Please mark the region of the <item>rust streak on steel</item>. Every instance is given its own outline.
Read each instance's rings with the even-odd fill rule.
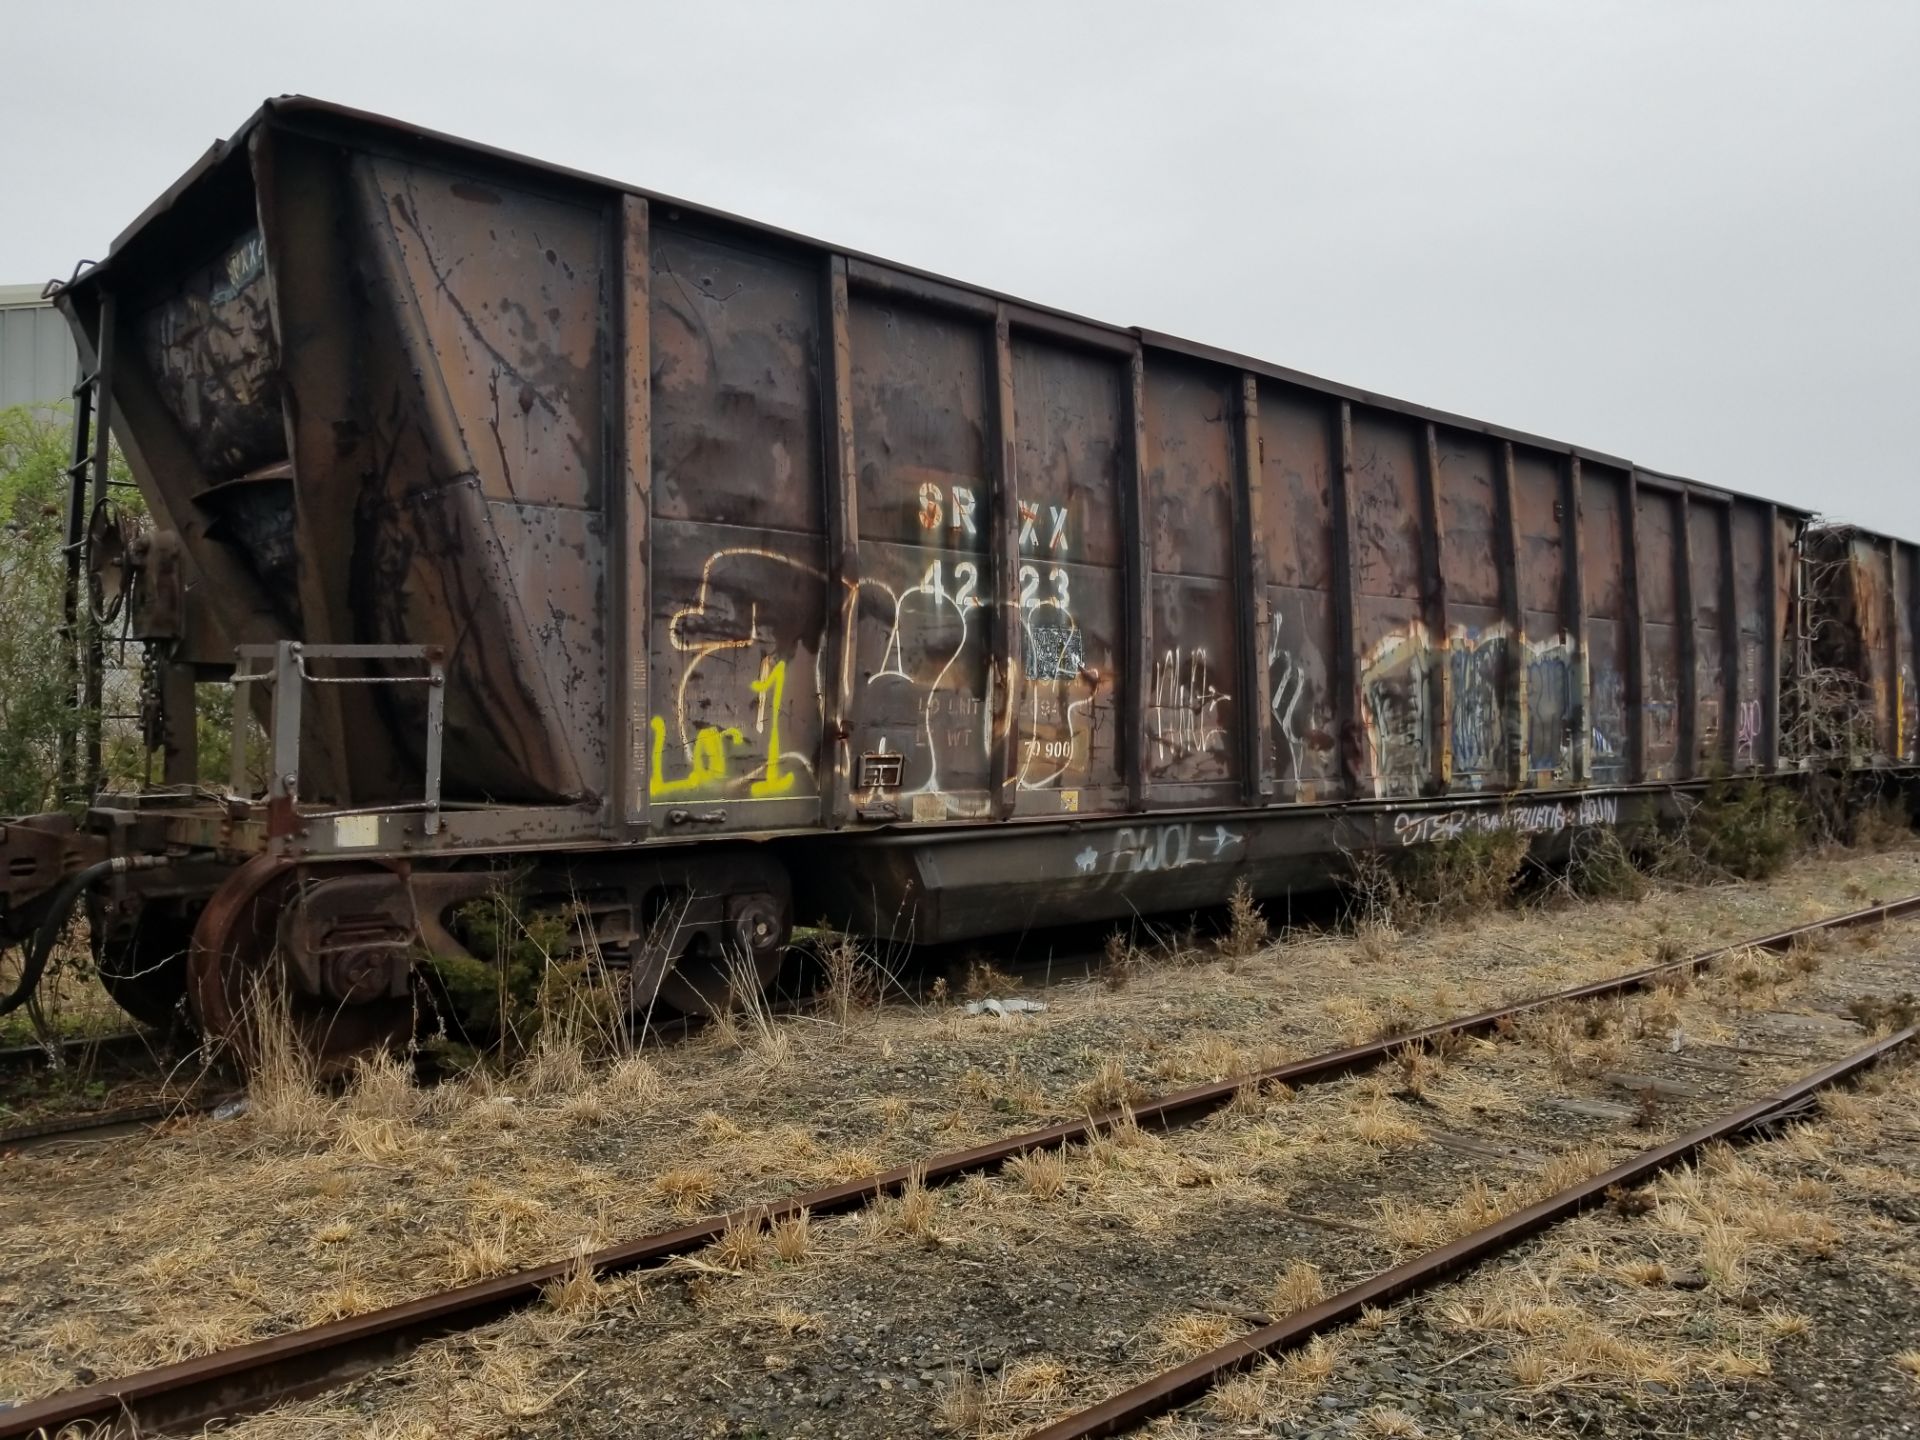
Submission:
[[[198,1428],[209,1421],[323,1391],[400,1357],[428,1339],[478,1326],[538,1300],[545,1286],[567,1277],[577,1262],[567,1259],[440,1292],[408,1302],[55,1395],[0,1413],[0,1440],[85,1424],[149,1436]],[[1304,1058],[1237,1078],[1170,1092],[1133,1107],[1136,1122],[1167,1128],[1208,1114],[1228,1104],[1243,1087],[1279,1082],[1295,1086],[1335,1079],[1377,1064],[1405,1045],[1491,1030],[1499,1020],[1552,1006],[1641,989],[1661,976],[1698,969],[1739,949],[1785,950],[1798,938],[1825,930],[1887,921],[1920,911],[1920,894],[1731,945],[1353,1047]],[[927,1158],[918,1165],[901,1167],[659,1232],[592,1253],[584,1261],[598,1275],[646,1267],[703,1249],[737,1225],[771,1224],[805,1210],[818,1217],[860,1209],[875,1198],[899,1193],[916,1174],[931,1185],[998,1168],[1021,1154],[1086,1140],[1118,1117],[1110,1111]]]
[[[1364,1308],[1384,1306],[1434,1284],[1600,1202],[1613,1187],[1633,1184],[1686,1159],[1711,1141],[1738,1138],[1791,1111],[1822,1088],[1851,1077],[1920,1034],[1920,1027],[1909,1026],[1681,1137],[1642,1152],[1619,1165],[1272,1324],[1252,1332],[1073,1415],[1029,1433],[1028,1440],[1075,1440],[1120,1434],[1204,1394],[1220,1378],[1264,1356],[1299,1347],[1314,1335],[1357,1319]]]

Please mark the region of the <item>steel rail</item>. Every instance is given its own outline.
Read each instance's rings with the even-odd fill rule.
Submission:
[[[32,1149],[66,1141],[101,1141],[118,1136],[118,1132],[163,1123],[172,1119],[209,1113],[232,1100],[243,1098],[243,1092],[221,1094],[204,1098],[153,1102],[105,1111],[63,1116],[0,1130],[0,1152]]]
[[[1920,1028],[1910,1026],[1681,1137],[1649,1149],[1612,1168],[1313,1305],[1157,1375],[1100,1403],[1030,1432],[1026,1440],[1084,1440],[1121,1434],[1205,1394],[1218,1380],[1260,1358],[1298,1348],[1314,1336],[1356,1320],[1366,1307],[1383,1307],[1433,1285],[1603,1201],[1610,1190],[1642,1181],[1688,1158],[1712,1141],[1741,1139],[1789,1115],[1821,1089],[1851,1077],[1915,1038]]]
[[[747,1207],[619,1244],[581,1257],[524,1269],[376,1310],[53,1395],[0,1412],[0,1440],[56,1434],[65,1426],[91,1425],[97,1433],[152,1435],[195,1430],[211,1421],[324,1391],[402,1357],[427,1340],[473,1328],[538,1301],[546,1287],[565,1280],[582,1263],[598,1276],[652,1266],[695,1252],[722,1238],[731,1226],[773,1224],[805,1210],[817,1217],[858,1210],[917,1181],[932,1186],[999,1168],[1022,1154],[1086,1140],[1118,1120],[1122,1111],[1108,1110],[786,1198]],[[1489,1031],[1502,1020],[1548,1007],[1639,990],[1666,976],[1693,971],[1746,949],[1784,950],[1803,937],[1829,930],[1887,921],[1920,911],[1919,894],[1445,1022],[1142,1101],[1130,1110],[1137,1124],[1169,1128],[1212,1113],[1249,1085],[1301,1085],[1337,1079],[1381,1063],[1404,1047]]]
[[[44,1069],[53,1072],[95,1061],[150,1054],[159,1042],[155,1037],[140,1031],[120,1031],[97,1035],[60,1037],[54,1041],[51,1054],[48,1046],[36,1043],[0,1048],[0,1074]]]

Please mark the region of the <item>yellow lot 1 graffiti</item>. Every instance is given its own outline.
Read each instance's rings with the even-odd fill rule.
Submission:
[[[761,697],[760,726],[768,735],[766,774],[750,786],[750,795],[757,799],[785,794],[793,788],[795,777],[793,772],[782,767],[779,728],[779,718],[784,689],[785,661],[777,661],[766,667],[761,677],[752,683],[751,689]]]
[[[727,746],[744,744],[744,738],[737,728],[703,727],[697,731],[690,746],[688,774],[676,779],[667,779],[663,773],[666,742],[666,726],[663,718],[656,715],[650,719],[652,747],[648,794],[653,798],[700,791],[725,782],[727,775]]]
[[[671,780],[665,776],[666,722],[662,716],[650,718],[651,762],[649,769],[649,796],[655,798],[708,791],[729,782],[729,750],[747,743],[738,727],[700,727],[688,747],[688,773]],[[758,729],[766,734],[768,758],[763,776],[751,783],[747,792],[753,798],[771,798],[789,793],[795,784],[796,774],[781,763],[779,719],[784,690],[785,661],[778,661],[764,667],[763,673],[750,687],[760,698]]]

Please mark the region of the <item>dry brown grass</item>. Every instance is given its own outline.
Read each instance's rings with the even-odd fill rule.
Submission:
[[[935,1424],[941,1430],[949,1433],[972,1434],[979,1430],[985,1422],[988,1410],[987,1386],[970,1369],[948,1380],[937,1393],[935,1408]]]
[[[1248,1328],[1244,1322],[1230,1316],[1210,1312],[1188,1311],[1165,1317],[1158,1325],[1156,1347],[1160,1353],[1175,1361],[1187,1360],[1219,1348]]]
[[[1509,1362],[1509,1366],[1514,1382],[1523,1389],[1536,1390],[1543,1388],[1558,1378],[1550,1357],[1538,1348],[1523,1345],[1513,1352]]]
[[[880,972],[858,940],[848,935],[838,934],[819,952],[823,981],[819,999],[821,1012],[842,1031],[851,1027],[856,1017],[879,1003],[882,989]]]
[[[1308,1262],[1292,1261],[1274,1284],[1272,1294],[1273,1313],[1277,1316],[1285,1316],[1317,1303],[1325,1297],[1324,1280],[1318,1267]]]
[[[1080,1090],[1079,1097],[1088,1112],[1097,1114],[1132,1104],[1146,1096],[1146,1089],[1128,1077],[1123,1062],[1113,1056],[1102,1059],[1094,1075]]]
[[[1416,1124],[1376,1104],[1362,1104],[1349,1115],[1348,1122],[1352,1136],[1364,1144],[1383,1149],[1417,1144],[1424,1138],[1421,1128]]]
[[[783,1337],[790,1339],[805,1335],[818,1335],[824,1333],[826,1326],[821,1316],[784,1304],[774,1306],[767,1319],[778,1329]]]
[[[1280,1423],[1297,1416],[1339,1371],[1347,1340],[1343,1337],[1314,1336],[1303,1348],[1291,1352],[1276,1360],[1269,1359],[1223,1383],[1210,1394],[1206,1407],[1218,1418],[1240,1426]]]
[[[1416,1203],[1385,1195],[1374,1202],[1380,1232],[1391,1245],[1403,1252],[1425,1251],[1436,1247],[1448,1238],[1448,1228],[1442,1215]]]
[[[1224,1081],[1251,1073],[1256,1067],[1247,1050],[1226,1035],[1207,1032],[1194,1037],[1157,1061],[1152,1072],[1158,1080],[1173,1082],[1196,1081]]]
[[[666,1171],[655,1177],[652,1186],[654,1193],[669,1204],[676,1214],[689,1216],[699,1214],[708,1209],[719,1190],[719,1181],[714,1172],[703,1167],[683,1167]]]
[[[1084,1087],[1107,1060],[1158,1089],[1179,1075],[1239,1077],[1271,1055],[1301,1055],[1427,1018],[1645,963],[1662,947],[1681,954],[1725,933],[1759,933],[1836,909],[1848,878],[1886,895],[1918,887],[1911,851],[1866,859],[1811,860],[1774,883],[1492,917],[1475,924],[1290,938],[1227,969],[1145,964],[1120,993],[1091,980],[1053,988],[1047,1015],[1011,1027],[886,1006],[862,1013],[844,1033],[812,1016],[776,1028],[786,1044],[759,1045],[750,1017],[737,1017],[735,1047],[704,1040],[580,1073],[563,1046],[520,1075],[478,1075],[415,1097],[392,1071],[360,1076],[338,1097],[300,1085],[262,1086],[244,1120],[187,1124],[161,1142],[55,1166],[23,1155],[9,1169],[0,1262],[16,1268],[26,1255],[74,1299],[66,1315],[106,1319],[72,1358],[104,1374],[124,1373],[190,1315],[223,1316],[260,1334],[284,1326],[347,1276],[371,1277],[385,1303],[451,1278],[553,1259],[586,1237],[633,1235],[683,1215],[770,1201],[802,1181],[863,1175],[935,1149],[1085,1113]],[[1184,1133],[1176,1145],[1117,1127],[1067,1158],[1069,1205],[1035,1206],[1011,1175],[998,1190],[1037,1232],[1089,1211],[1129,1232],[1168,1235],[1211,1206],[1275,1197],[1315,1166],[1377,1165],[1393,1152],[1355,1137],[1339,1104],[1301,1097],[1273,1115],[1274,1098],[1249,1091],[1218,1126]],[[1471,1048],[1433,1071],[1414,1061],[1421,1110],[1378,1098],[1356,1108],[1405,1123],[1430,1117],[1469,1134],[1486,1114],[1513,1114],[1505,1080]],[[1753,1269],[1819,1242],[1819,1229],[1770,1209],[1821,1210],[1822,1200],[1782,1193],[1721,1216],[1754,1246]],[[1853,1151],[1820,1181],[1846,1193],[1897,1184],[1869,1154]],[[38,1355],[53,1318],[0,1319],[0,1355]],[[496,1416],[547,1400],[568,1375],[517,1384],[502,1370]],[[1677,1267],[1697,1268],[1703,1225],[1696,1215],[1684,1233],[1660,1231]],[[88,1276],[142,1273],[108,1302]],[[22,1364],[19,1396],[63,1381]],[[1832,1144],[1847,1144],[1847,1114],[1820,1120]],[[724,1286],[762,1285],[781,1268],[766,1264]],[[1625,1035],[1656,1032],[1667,1016],[1639,1014]],[[239,1274],[259,1298],[237,1300],[227,1275]],[[1854,956],[1830,951],[1819,984]],[[449,1238],[420,1264],[421,1234]],[[199,1238],[215,1245],[218,1260],[193,1260]],[[805,1272],[811,1276],[823,1241],[814,1235]],[[960,1097],[967,1070],[986,1082]]]
[[[1064,1150],[1057,1148],[1025,1151],[1009,1162],[1007,1168],[1010,1175],[1033,1199],[1044,1202],[1054,1200],[1064,1193],[1067,1187],[1068,1171]]]
[[[1669,1283],[1670,1275],[1664,1263],[1657,1260],[1633,1260],[1615,1267],[1615,1273],[1623,1280],[1630,1284],[1643,1287],[1663,1286]]]
[[[503,1218],[494,1234],[471,1233],[465,1241],[451,1245],[445,1262],[451,1284],[463,1284],[507,1271],[513,1266],[513,1249],[509,1240],[507,1223]]]
[[[620,1057],[606,1072],[601,1088],[609,1103],[627,1112],[655,1105],[665,1096],[666,1086],[659,1072],[650,1061],[638,1054]]]
[[[302,1318],[305,1325],[315,1325],[370,1312],[383,1303],[374,1291],[357,1279],[344,1277],[336,1283],[317,1294],[309,1304]],[[233,1339],[225,1339],[222,1344],[232,1344]]]
[[[1806,1314],[1775,1306],[1762,1311],[1761,1319],[1769,1334],[1777,1340],[1804,1339],[1812,1333],[1813,1321]]]
[[[1239,1426],[1250,1426],[1265,1422],[1273,1412],[1269,1381],[1259,1375],[1242,1373],[1231,1376],[1214,1387],[1206,1399],[1207,1408],[1220,1419]]]
[[[576,1256],[562,1277],[549,1283],[542,1291],[542,1302],[550,1310],[559,1314],[581,1314],[596,1311],[604,1301],[606,1288],[583,1256]]]
[[[317,1070],[292,1022],[287,995],[275,987],[258,984],[250,996],[244,1021],[253,1043],[248,1070],[248,1113],[255,1126],[264,1134],[281,1140],[302,1141],[326,1134],[335,1107],[321,1089]]]
[[[875,1238],[909,1238],[929,1242],[937,1241],[942,1203],[940,1194],[926,1184],[923,1167],[915,1165],[897,1195],[879,1197],[859,1215],[858,1223]]]
[[[1416,1440],[1427,1433],[1407,1412],[1392,1407],[1376,1406],[1365,1412],[1362,1417],[1362,1422],[1368,1433],[1385,1437],[1405,1437],[1409,1440]]]
[[[730,1218],[720,1238],[708,1247],[707,1254],[712,1263],[720,1269],[738,1274],[760,1268],[769,1248],[769,1238],[763,1223],[759,1218],[740,1219]]]
[[[1068,1374],[1067,1367],[1051,1356],[1022,1358],[1009,1364],[1003,1374],[1000,1387],[1002,1398],[1016,1402],[1048,1405],[1064,1394]]]
[[[1016,993],[1021,988],[1017,978],[998,969],[989,958],[977,955],[969,958],[961,989],[963,996],[968,999],[981,999],[989,997],[1003,998]]]
[[[1353,933],[1353,940],[1359,959],[1368,966],[1382,968],[1394,959],[1402,938],[1400,930],[1390,921],[1377,918],[1366,918],[1356,923]]]
[[[1137,945],[1129,932],[1117,930],[1108,935],[1104,946],[1100,978],[1107,989],[1116,991],[1126,988],[1132,981],[1145,973],[1148,967],[1148,958],[1145,951]]]
[[[771,1237],[773,1251],[778,1260],[789,1265],[797,1264],[806,1259],[812,1247],[812,1225],[810,1212],[805,1207],[795,1214],[781,1219],[773,1227]]]
[[[520,1068],[517,1078],[520,1090],[530,1098],[543,1099],[571,1096],[585,1089],[591,1080],[585,1040],[568,1026],[548,1026],[541,1030],[530,1053]]]

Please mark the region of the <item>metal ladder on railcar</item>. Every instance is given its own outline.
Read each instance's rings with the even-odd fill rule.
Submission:
[[[63,549],[62,646],[71,714],[60,730],[58,748],[58,789],[60,802],[90,801],[103,783],[102,735],[104,719],[141,719],[141,715],[103,715],[107,630],[120,611],[124,585],[102,604],[101,542],[109,533],[123,542],[109,506],[112,490],[135,488],[112,477],[111,390],[115,322],[112,297],[102,297],[94,368],[82,367],[72,391],[73,423],[69,462],[64,471],[67,492]],[[59,285],[55,281],[43,292],[50,298]],[[83,262],[75,271],[76,280],[91,262]]]

